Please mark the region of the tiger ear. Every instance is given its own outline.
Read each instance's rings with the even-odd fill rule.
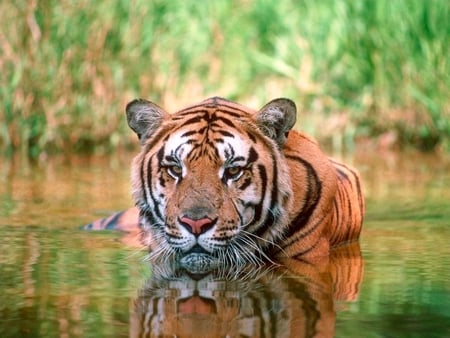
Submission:
[[[295,125],[297,112],[295,103],[291,100],[286,98],[279,98],[271,101],[262,108],[259,111],[256,115],[256,123],[265,135],[275,140],[280,148],[284,146],[289,130]]]
[[[147,138],[151,136],[161,125],[163,121],[168,114],[162,108],[155,104],[149,101],[142,99],[136,99],[127,104],[126,109],[126,114],[129,127],[136,133],[139,139],[141,144],[144,144]]]

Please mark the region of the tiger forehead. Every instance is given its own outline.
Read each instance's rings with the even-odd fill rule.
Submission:
[[[255,111],[220,98],[211,98],[197,105],[189,107],[170,116],[172,127],[166,139],[165,153],[172,158],[183,159],[190,162],[198,160],[207,161],[212,164],[229,163],[239,158],[244,159],[248,153],[249,144],[257,140],[254,116]]]
[[[200,105],[188,108],[180,111],[172,115],[171,119],[173,126],[171,134],[184,130],[182,137],[190,136],[193,138],[197,136],[205,140],[209,138],[219,142],[224,141],[219,137],[224,136],[232,137],[239,133],[244,134],[248,133],[248,126],[255,123],[252,112],[241,109],[237,109],[233,106],[224,105],[200,104]]]
[[[238,118],[240,115],[235,116],[217,109],[200,110],[184,115],[184,118],[176,123],[178,126],[173,129],[168,136],[165,151],[167,156],[180,159],[184,159],[190,162],[200,160],[207,161],[213,165],[220,165],[220,163],[228,163],[239,158],[243,159],[248,152],[249,143],[247,137],[247,132],[243,125],[242,120]]]

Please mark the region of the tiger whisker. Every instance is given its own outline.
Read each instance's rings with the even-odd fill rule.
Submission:
[[[259,247],[258,246],[251,238],[248,238],[251,236],[241,236],[240,239],[246,244],[254,249],[255,249],[255,251],[268,261],[273,264],[277,265],[279,264],[275,262]],[[258,260],[258,264],[255,265],[262,265],[263,263],[263,261],[259,259]],[[245,234],[248,235],[249,233]],[[256,257],[257,256],[253,257],[256,258]]]
[[[281,252],[286,255],[287,255],[283,248],[278,244],[271,240],[267,239],[265,239],[255,234],[242,229],[241,231],[245,233],[246,235],[254,237],[257,239],[267,243],[270,245],[274,246],[276,248]]]

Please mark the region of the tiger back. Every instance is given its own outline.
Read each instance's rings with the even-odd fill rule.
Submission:
[[[143,100],[136,100],[129,103],[126,110],[129,125],[139,137],[141,150],[132,163],[132,184],[136,207],[110,217],[110,221],[98,220],[86,228],[140,229],[143,244],[149,247],[153,258],[175,258],[188,265],[229,263],[236,264],[253,263],[257,264],[282,257],[309,259],[328,255],[330,247],[358,239],[364,214],[364,200],[359,176],[355,170],[326,156],[314,139],[300,132],[291,130],[295,123],[297,113],[295,105],[290,99],[275,99],[256,111],[219,97],[214,97],[170,115],[156,104]]]

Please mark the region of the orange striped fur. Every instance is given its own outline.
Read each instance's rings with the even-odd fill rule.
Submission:
[[[143,100],[135,100],[127,106],[128,123],[141,140],[141,151],[132,164],[132,185],[137,207],[91,224],[86,228],[115,228],[127,231],[134,227],[142,230],[142,243],[149,247],[155,257],[176,257],[189,263],[211,259],[221,261],[258,263],[283,257],[306,259],[328,255],[331,247],[359,239],[364,213],[364,200],[359,176],[355,169],[329,158],[323,153],[315,140],[303,133],[292,130],[297,113],[294,103],[287,99],[275,99],[259,110],[255,111],[225,99],[214,97],[170,115],[153,103]]]

